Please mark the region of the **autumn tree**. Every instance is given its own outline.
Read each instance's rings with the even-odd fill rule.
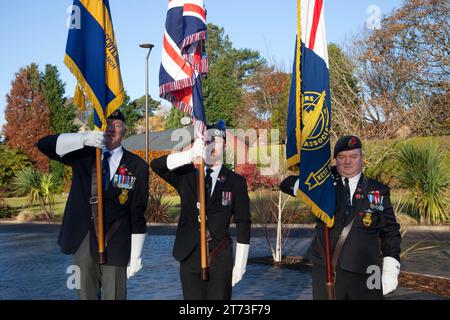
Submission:
[[[4,131],[6,142],[9,147],[21,150],[35,163],[37,168],[44,171],[48,171],[49,167],[49,159],[37,150],[36,144],[39,139],[44,136],[50,134],[50,113],[40,80],[38,65],[33,63],[27,67],[20,69],[12,83],[12,87],[10,92],[7,96],[7,104],[5,112],[5,117],[6,123]]]
[[[372,136],[381,138],[397,136],[401,128],[406,129],[408,135],[428,135],[440,133],[448,124],[449,113],[448,100],[450,89],[450,67],[449,63],[450,31],[450,13],[448,0],[406,0],[403,5],[381,21],[381,29],[370,31],[361,38],[357,40],[353,49],[358,79],[360,83],[360,96],[362,101],[363,115],[369,126],[373,128]]]
[[[355,65],[347,54],[336,44],[329,44],[328,47],[330,84],[332,115],[332,132],[335,138],[345,135],[354,134],[362,137],[366,136],[365,131],[365,125],[363,112],[360,105],[358,80],[355,76]]]
[[[285,137],[286,133],[287,109],[289,98],[289,91],[291,79],[291,75],[282,71],[278,66],[268,66],[264,65],[257,68],[253,74],[248,78],[245,84],[245,94],[244,103],[241,108],[237,108],[236,117],[240,123],[240,127],[246,128],[251,127],[267,127],[280,129],[280,137]]]

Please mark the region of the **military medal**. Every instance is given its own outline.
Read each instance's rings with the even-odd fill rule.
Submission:
[[[112,182],[114,187],[122,189],[126,189],[130,190],[134,189],[136,180],[136,177],[127,175],[115,174]]]
[[[382,204],[383,200],[383,196],[381,196],[380,191],[376,190],[377,191],[372,191],[368,194],[368,198],[370,203],[370,209],[372,210],[383,211],[384,209],[383,205]]]
[[[128,189],[122,189],[122,193],[119,196],[119,203],[122,205],[124,205],[128,199]]]
[[[369,227],[371,226],[372,222],[372,213],[366,212],[365,215],[366,216],[362,219],[364,226]]]
[[[224,206],[231,205],[232,199],[232,193],[230,192],[224,192],[226,191],[222,192],[222,205]]]

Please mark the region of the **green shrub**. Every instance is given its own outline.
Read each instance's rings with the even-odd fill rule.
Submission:
[[[4,197],[2,193],[0,191],[0,218],[10,218],[11,216],[11,211],[6,202]]]
[[[65,170],[66,166],[63,164],[59,162],[53,160],[51,161],[50,162],[50,171],[54,178],[55,188],[55,192],[59,193],[63,192],[65,184]]]
[[[0,145],[0,189],[3,189],[5,191],[12,191],[12,182],[14,177],[16,173],[27,167],[32,165],[32,163],[26,155],[20,151],[16,149],[11,149],[4,145]]]
[[[430,143],[426,145],[418,145],[412,142],[408,142],[401,145],[396,155],[399,166],[398,173],[400,182],[403,187],[411,191],[413,207],[419,212],[421,223],[425,222],[434,224],[447,223],[450,217],[449,211],[450,207],[450,201],[448,196],[450,191],[448,185],[449,178],[448,171],[443,161],[444,156],[435,143]]]

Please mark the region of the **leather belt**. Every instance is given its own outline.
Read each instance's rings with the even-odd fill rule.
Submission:
[[[227,233],[224,237],[216,247],[209,253],[208,258],[208,266],[210,266],[212,262],[212,260],[222,252],[226,247],[226,246],[230,244],[231,240],[230,236]]]

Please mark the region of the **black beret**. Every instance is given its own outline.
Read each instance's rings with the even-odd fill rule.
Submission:
[[[354,136],[346,136],[342,137],[336,142],[334,150],[334,157],[335,159],[339,152],[346,151],[357,149],[361,149],[362,145],[361,141],[358,137]]]
[[[122,112],[118,110],[115,110],[115,111],[111,113],[111,115],[106,119],[110,119],[115,120],[115,119],[120,120],[125,123],[125,118]]]
[[[214,136],[222,137],[225,141],[226,139],[226,128],[225,124],[223,120],[220,120],[216,122],[217,123],[207,125],[207,140],[210,140],[211,137]]]

